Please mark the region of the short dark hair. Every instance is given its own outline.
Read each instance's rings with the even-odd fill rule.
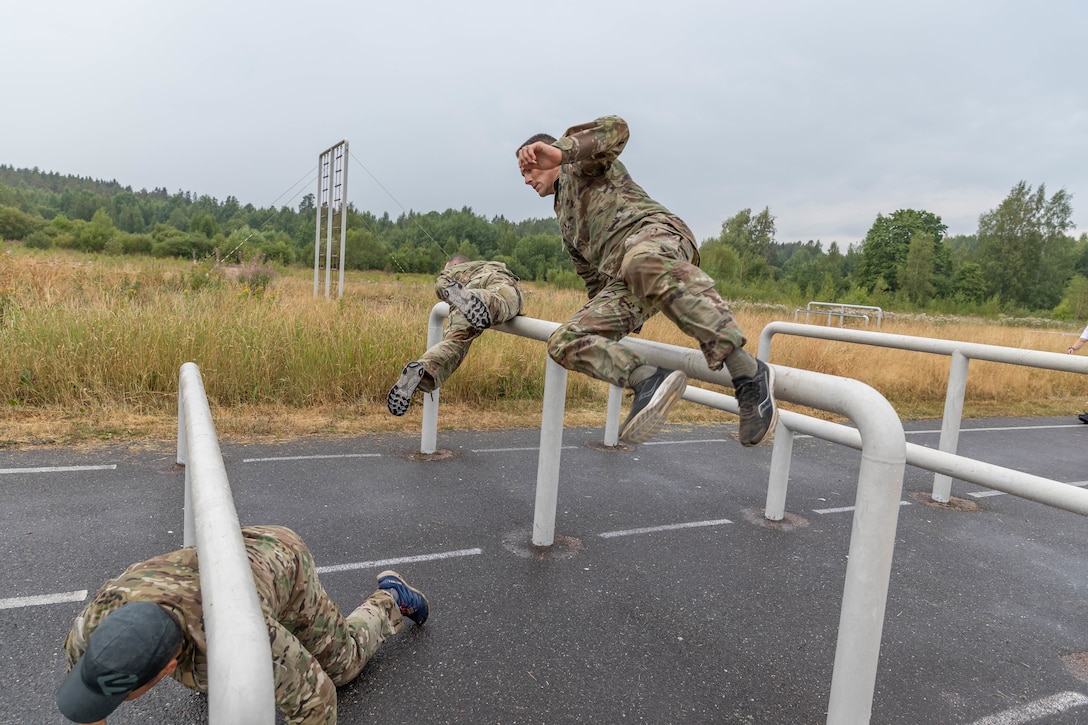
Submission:
[[[519,149],[537,142],[543,142],[549,144],[553,144],[557,139],[552,135],[545,133],[539,133],[533,135],[517,148]]]

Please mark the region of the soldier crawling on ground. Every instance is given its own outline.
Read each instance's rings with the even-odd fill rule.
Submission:
[[[241,529],[271,644],[276,703],[290,725],[333,725],[336,721],[336,687],[354,680],[382,643],[402,629],[404,616],[421,625],[430,614],[427,599],[392,569],[378,574],[378,589],[345,618],[319,582],[311,552],[296,532],[281,526],[254,526]],[[207,647],[204,629],[197,552],[192,546],[137,563],[103,585],[75,621],[65,642],[69,671],[57,694],[57,705],[64,716],[77,723],[102,723],[123,701],[137,699],[168,674],[189,689],[208,692]]]

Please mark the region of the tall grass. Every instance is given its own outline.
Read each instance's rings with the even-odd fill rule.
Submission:
[[[404,364],[424,350],[428,313],[436,301],[430,276],[348,273],[342,300],[314,299],[311,272],[299,269],[257,274],[185,262],[43,252],[11,246],[0,255],[0,437],[0,444],[117,433],[165,436],[176,415],[177,374],[182,362],[198,363],[220,430],[272,434],[418,429],[418,405],[402,420],[385,412],[385,395]],[[537,425],[543,386],[544,356],[542,343],[509,335],[485,334],[475,342],[468,360],[443,388],[443,424],[456,427]],[[860,379],[883,393],[904,417],[936,417],[943,407],[949,361],[946,357],[782,336],[776,339],[772,362]],[[1063,414],[1080,411],[1086,385],[1079,376],[973,361],[964,409],[966,415]],[[886,319],[882,331],[1061,352],[1074,337],[1036,328],[1004,326],[979,322]],[[526,315],[560,321],[585,302],[585,293],[526,283]],[[568,411],[575,421],[601,424],[608,386],[580,375],[571,375],[568,387]],[[734,309],[754,348],[761,328],[771,320],[792,319],[792,310],[737,305]],[[694,344],[660,315],[645,326],[643,337],[690,347]],[[703,421],[724,416],[687,403],[678,409],[676,420]],[[65,433],[57,433],[57,420],[66,421]]]

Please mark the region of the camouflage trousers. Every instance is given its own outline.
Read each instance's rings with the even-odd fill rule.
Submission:
[[[563,367],[621,387],[630,387],[630,374],[646,361],[617,342],[625,336],[639,330],[648,319],[660,311],[685,333],[697,341],[710,369],[719,371],[732,351],[743,347],[746,339],[725,302],[714,288],[714,281],[697,266],[698,254],[692,242],[666,226],[648,225],[627,239],[619,277],[610,282],[569,320],[554,331],[548,341],[548,355]]]
[[[376,591],[346,617],[329,597],[317,576],[312,556],[300,537],[290,530],[276,527],[277,538],[297,554],[294,572],[289,565],[285,573],[294,575],[293,589],[287,603],[276,613],[266,612],[270,634],[277,705],[292,725],[331,725],[336,722],[336,688],[355,679],[382,643],[403,627],[402,615],[392,596],[385,591]]]
[[[419,359],[425,373],[418,387],[421,392],[430,392],[442,385],[462,363],[469,351],[471,344],[483,331],[473,327],[459,311],[452,307],[442,340],[429,348]],[[496,325],[514,318],[521,313],[524,299],[517,279],[510,275],[493,274],[481,282],[471,283],[465,286],[486,304],[491,316],[492,324]]]

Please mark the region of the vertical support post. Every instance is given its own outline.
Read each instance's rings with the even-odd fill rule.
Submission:
[[[828,725],[855,725],[868,723],[870,719],[898,518],[905,466],[905,454],[894,459],[871,455],[863,449],[848,558],[827,719]]]
[[[607,407],[604,443],[606,446],[615,447],[618,443],[619,417],[622,400],[623,389],[617,386],[610,385]]]
[[[323,178],[325,159],[325,154],[321,154],[319,157],[317,186],[318,185],[315,201],[315,210],[316,214],[315,227],[314,277],[314,282],[313,295],[317,298],[319,291],[319,282],[320,276],[319,272],[321,240],[322,199],[323,193]]]
[[[330,193],[329,202],[327,206],[326,221],[325,257],[324,280],[324,297],[330,298],[331,276],[332,241],[333,233],[334,204]]]
[[[347,206],[346,194],[347,190],[348,160],[348,142],[345,138],[342,144],[341,159],[340,219],[340,245],[338,261],[338,299],[343,297],[345,266],[346,232]]]
[[[421,437],[421,453],[428,455],[435,453],[437,449],[437,429],[440,394],[440,388],[436,388],[432,393],[423,395],[423,413]],[[441,341],[443,334],[443,324],[449,314],[449,303],[439,302],[432,308],[428,324],[427,345],[428,349]]]
[[[547,356],[546,363],[541,431],[541,441],[539,451],[536,494],[532,543],[537,546],[551,546],[554,542],[554,536],[558,494],[558,484],[567,380],[567,370]]]
[[[970,359],[955,349],[951,355],[951,360],[939,448],[942,452],[955,453],[957,449]],[[951,476],[938,473],[934,475],[933,488],[931,494],[932,500],[941,503],[949,503],[951,495]]]
[[[768,489],[764,513],[765,519],[773,521],[781,521],[784,517],[785,503],[792,457],[794,433],[779,419],[775,429],[770,466]]]

